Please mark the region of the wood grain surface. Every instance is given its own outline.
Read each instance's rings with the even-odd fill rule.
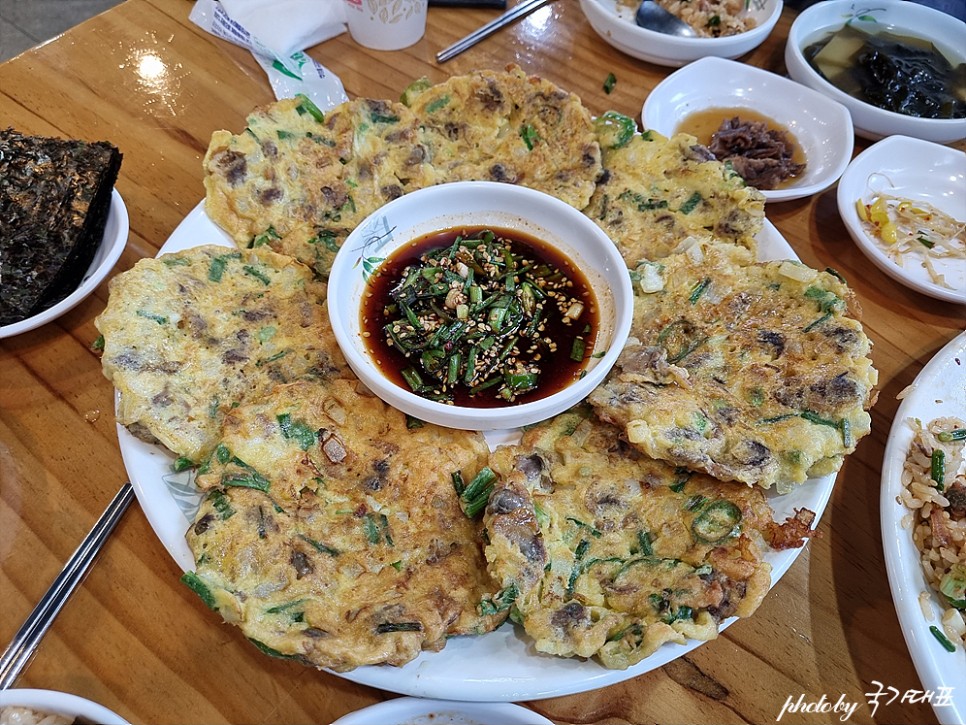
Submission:
[[[865,697],[875,680],[903,691],[921,688],[895,614],[884,567],[878,508],[882,456],[900,392],[933,354],[964,328],[965,310],[901,287],[870,264],[851,241],[838,215],[834,188],[809,199],[769,205],[766,213],[807,265],[841,270],[860,298],[881,386],[871,433],[845,463],[815,538],[751,619],[736,622],[722,636],[662,668],[606,689],[524,704],[559,723],[774,723],[788,697],[844,699],[860,704],[849,722],[935,723],[929,704],[880,706],[874,719]],[[203,198],[201,160],[214,129],[240,130],[253,106],[274,100],[265,75],[247,51],[212,37],[186,19],[193,4],[184,0],[130,0],[55,39],[0,66],[0,123],[26,132],[111,141],[125,154],[118,187],[132,221],[129,244],[113,273],[128,269],[140,258],[154,255],[184,216]],[[18,686],[68,691],[99,702],[134,723],[327,723],[353,710],[394,696],[329,674],[263,656],[179,582],[180,573],[135,503],[121,522],[90,575],[59,616]],[[0,342],[0,645],[11,637],[126,477],[116,438],[111,389],[90,346],[98,334],[92,322],[106,304],[107,285],[54,323]],[[479,68],[501,68],[511,61],[580,95],[593,114],[612,109],[637,117],[646,94],[671,70],[633,59],[611,48],[590,28],[576,0],[556,1],[442,66],[434,61],[435,53],[493,17],[497,11],[431,7],[426,36],[413,47],[393,53],[363,50],[346,33],[311,49],[309,53],[341,77],[349,95],[396,99],[410,80],[424,75],[433,81]],[[742,61],[782,73],[784,41],[795,12],[787,8],[771,37]],[[823,723],[837,716],[786,712],[781,723]],[[602,90],[608,72],[618,79],[612,94]],[[856,153],[869,145],[858,139]]]

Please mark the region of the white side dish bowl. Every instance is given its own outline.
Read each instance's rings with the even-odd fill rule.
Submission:
[[[128,722],[112,711],[96,703],[76,695],[51,690],[33,689],[16,689],[0,690],[0,709],[11,708],[24,708],[38,713],[51,714],[73,719],[82,722],[98,723],[104,725],[129,725]]]
[[[872,263],[895,280],[924,294],[953,303],[966,304],[966,260],[949,258],[934,261],[936,271],[943,275],[950,288],[935,283],[918,257],[908,254],[901,267],[887,255],[883,243],[870,235],[859,218],[855,201],[862,199],[867,202],[879,191],[914,201],[925,202],[961,221],[966,221],[966,154],[948,147],[918,139],[901,136],[893,136],[875,143],[855,158],[840,179],[837,195],[839,213],[851,237]]]
[[[679,67],[703,57],[714,56],[725,58],[736,58],[758,47],[769,35],[780,17],[783,5],[783,0],[750,0],[745,14],[756,22],[755,27],[745,32],[730,36],[713,38],[672,36],[637,26],[634,17],[637,6],[624,6],[613,0],[580,0],[580,5],[592,28],[608,43],[619,50],[633,57],[664,66]]]
[[[619,355],[631,325],[633,297],[628,270],[615,245],[593,221],[566,203],[547,194],[521,186],[491,182],[456,182],[417,190],[388,203],[365,220],[348,236],[336,257],[330,273],[327,298],[334,335],[352,370],[371,390],[389,404],[418,419],[440,425],[471,430],[489,430],[519,427],[547,419],[583,400],[600,383]],[[597,299],[599,318],[597,341],[581,379],[542,399],[490,409],[451,405],[422,397],[390,380],[371,357],[364,340],[360,312],[369,277],[394,251],[426,234],[453,228],[491,226],[521,232],[557,248],[583,272]]]
[[[338,719],[331,725],[385,725],[389,723],[396,725],[497,725],[552,725],[551,721],[524,707],[510,703],[490,703],[456,702],[443,700],[403,697],[382,702],[348,714]]]
[[[786,67],[792,79],[818,91],[846,106],[850,112],[857,135],[874,141],[890,135],[904,135],[940,143],[949,143],[966,138],[966,119],[936,119],[916,117],[882,109],[851,96],[827,81],[805,58],[804,49],[848,24],[868,32],[881,30],[928,40],[954,64],[966,62],[966,24],[950,15],[918,3],[901,0],[882,0],[869,6],[858,5],[851,0],[828,0],[815,4],[803,11],[794,21],[790,29],[784,55]]]
[[[831,186],[843,173],[850,161],[854,142],[853,124],[848,110],[841,104],[811,89],[773,73],[744,63],[715,57],[708,57],[696,61],[672,73],[655,87],[646,98],[642,110],[642,125],[666,136],[672,135],[687,116],[711,109],[749,109],[767,117],[789,132],[799,144],[805,156],[806,170],[786,187],[762,191],[767,201],[785,201],[813,195]]]
[[[18,322],[0,326],[0,339],[9,337],[35,329],[59,317],[75,307],[90,295],[104,279],[112,269],[126,246],[129,230],[129,219],[124,202],[118,191],[113,189],[111,203],[102,240],[90,265],[77,288],[64,299],[45,310]]]

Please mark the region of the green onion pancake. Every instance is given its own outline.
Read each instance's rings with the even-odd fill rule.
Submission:
[[[420,138],[429,155],[427,159],[436,171],[437,181],[482,180],[515,183],[549,193],[579,209],[587,205],[601,170],[599,145],[596,140],[590,115],[578,97],[539,77],[528,75],[517,66],[511,65],[503,72],[483,70],[451,78],[432,87],[424,78],[411,85],[402,96],[420,122]]]
[[[479,606],[494,593],[482,555],[478,525],[462,513],[453,483],[454,475],[471,481],[486,463],[488,449],[481,434],[416,423],[370,394],[358,381],[339,379],[325,384],[303,382],[280,386],[258,402],[237,407],[226,418],[223,435],[210,460],[200,468],[197,483],[207,496],[187,537],[197,568],[184,579],[207,603],[267,653],[341,671],[376,662],[401,665],[425,650],[440,650],[450,635],[486,633],[501,623],[507,614]]]
[[[724,483],[649,458],[627,445],[618,428],[596,420],[589,410],[575,409],[527,431],[519,445],[497,449],[489,463],[499,478],[485,512],[485,553],[490,571],[502,588],[493,601],[503,602],[532,638],[538,651],[563,656],[596,657],[606,667],[623,669],[644,659],[665,642],[715,639],[720,621],[731,616],[750,616],[770,587],[770,567],[762,558],[764,532],[775,525],[761,490],[738,484]]]
[[[361,220],[387,202],[410,190],[434,184],[435,175],[425,158],[427,154],[417,137],[417,120],[403,104],[371,99],[358,99],[344,103],[324,114],[303,96],[259,107],[248,117],[245,132],[235,135],[223,130],[214,132],[205,157],[206,211],[242,248],[267,244],[275,250],[294,256],[326,276],[340,242]]]
[[[117,420],[143,439],[160,442],[177,455],[198,462],[214,448],[224,414],[239,402],[260,396],[278,384],[305,378],[324,379],[349,371],[333,335],[325,304],[325,285],[317,281],[311,270],[294,260],[265,248],[245,250],[216,246],[204,246],[154,259],[141,259],[132,269],[111,279],[108,306],[95,322],[104,339],[103,371],[120,393]]]
[[[720,244],[696,245],[659,263],[644,262],[635,269],[635,316],[629,341],[608,378],[589,398],[601,418],[625,429],[629,441],[648,455],[719,478],[787,490],[811,477],[838,471],[844,458],[870,430],[870,409],[878,376],[869,357],[871,345],[855,316],[856,302],[851,291],[836,274],[816,271],[794,261],[753,262],[747,249]]]

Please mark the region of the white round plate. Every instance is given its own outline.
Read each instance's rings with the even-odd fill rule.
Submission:
[[[924,423],[941,416],[966,416],[966,331],[952,340],[934,356],[920,372],[898,409],[889,436],[883,460],[880,499],[881,528],[886,566],[892,596],[906,643],[924,689],[940,695],[939,688],[951,688],[952,701],[948,706],[934,707],[935,714],[943,725],[966,723],[966,650],[961,646],[951,653],[944,649],[928,629],[931,624],[938,626],[943,609],[938,594],[931,590],[921,569],[919,553],[912,539],[911,530],[902,527],[902,519],[910,511],[896,499],[902,490],[901,475],[904,462],[915,433],[908,423],[909,419],[918,418]],[[931,592],[929,605],[934,617],[932,623],[926,619],[919,604],[919,594],[924,591]]]
[[[961,221],[966,221],[966,153],[931,142],[904,136],[891,136],[870,146],[851,162],[839,181],[837,196],[839,213],[851,236],[864,254],[886,274],[913,289],[936,298],[966,305],[966,259],[951,259],[935,263],[936,270],[944,275],[952,290],[932,282],[926,269],[915,256],[908,255],[901,268],[887,256],[881,243],[866,232],[859,218],[855,205],[857,199],[869,200],[876,192],[886,192],[915,201],[926,202]]]
[[[26,319],[0,327],[0,339],[13,336],[39,327],[59,317],[73,308],[91,294],[112,269],[126,245],[129,231],[129,220],[125,205],[118,191],[114,188],[103,238],[87,271],[78,287],[67,297],[51,307]]]
[[[507,702],[555,697],[599,688],[641,675],[695,649],[703,643],[695,640],[683,645],[668,643],[639,664],[625,670],[610,670],[591,660],[567,659],[538,653],[521,628],[508,623],[491,633],[476,637],[453,637],[441,652],[426,652],[402,667],[364,666],[338,675],[348,680],[411,696],[449,700]],[[183,571],[193,570],[194,561],[184,536],[201,501],[193,482],[193,471],[174,473],[171,467],[175,458],[161,448],[137,440],[123,426],[118,426],[119,443],[125,466],[141,506],[158,538]],[[795,515],[795,509],[806,508],[816,512],[818,521],[827,504],[835,481],[835,474],[809,480],[786,495],[767,494],[777,522]],[[187,215],[159,252],[170,253],[209,243],[231,246],[230,238],[207,217],[201,203]],[[797,259],[793,249],[767,219],[758,238],[760,259]],[[772,567],[772,584],[776,583],[801,553],[801,549],[768,552],[764,557]],[[488,431],[485,436],[491,447],[514,440],[512,431]],[[733,617],[722,623],[721,630],[735,621]]]
[[[673,135],[681,122],[690,114],[711,109],[751,109],[767,117],[789,132],[797,141],[805,155],[806,169],[787,186],[772,190],[761,190],[767,201],[788,201],[813,195],[830,187],[844,172],[852,156],[854,133],[850,114],[844,106],[807,87],[771,72],[741,62],[706,56],[670,74],[649,93],[642,107],[642,125],[665,136]]]
[[[49,713],[75,718],[82,722],[89,722],[107,725],[129,725],[128,722],[112,711],[96,703],[75,695],[51,690],[33,689],[9,689],[0,691],[0,708],[13,707],[23,707],[38,712]]]
[[[436,725],[554,725],[551,721],[526,708],[511,703],[485,703],[459,702],[403,697],[382,702],[344,716],[335,721],[332,725]]]

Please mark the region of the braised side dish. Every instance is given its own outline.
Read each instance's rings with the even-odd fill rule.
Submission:
[[[96,323],[104,336],[104,371],[120,391],[119,419],[136,435],[169,448],[179,468],[192,468],[204,500],[186,536],[196,564],[183,581],[266,654],[338,670],[379,663],[401,665],[457,635],[483,635],[511,616],[542,653],[597,658],[605,667],[631,667],[666,642],[714,638],[725,617],[751,615],[771,584],[765,551],[803,545],[815,516],[804,508],[783,523],[773,522],[763,488],[790,488],[807,476],[833,472],[868,429],[875,374],[847,286],[838,277],[791,262],[755,263],[756,237],[764,222],[764,198],[690,135],[640,134],[633,119],[610,111],[593,120],[577,97],[511,66],[506,72],[479,71],[435,85],[419,80],[404,92],[404,104],[361,98],[324,113],[299,97],[254,110],[243,133],[215,132],[205,162],[208,215],[231,234],[238,248],[205,246],[144,261],[112,280],[107,308]],[[523,184],[557,194],[595,220],[618,245],[636,287],[634,337],[612,374],[586,405],[523,432],[519,443],[490,451],[480,434],[427,425],[387,406],[359,383],[336,348],[325,304],[325,278],[339,245],[366,214],[391,198],[428,184],[475,178]],[[479,368],[529,349],[522,332],[555,309],[578,334],[556,345],[566,359],[587,355],[594,323],[563,262],[499,240],[500,230],[468,229],[463,239],[420,250],[419,266],[401,273],[400,294],[380,331],[401,344],[424,385],[437,375],[517,396],[532,383],[531,359],[482,381]],[[469,333],[470,307],[486,301],[486,329]],[[426,320],[433,332],[427,340],[411,334]],[[562,271],[575,287],[547,286]]]
[[[90,265],[101,242],[111,202],[112,192],[121,163],[121,155],[117,148],[105,142],[90,143],[83,141],[24,135],[12,129],[0,129],[0,275],[3,281],[0,297],[0,326],[18,322],[54,305],[75,290]]]
[[[809,63],[831,83],[850,95],[883,109],[907,115],[925,118],[949,119],[966,117],[966,63],[954,64],[926,39],[885,32],[870,33],[851,25],[847,25],[828,37],[803,49]]]

